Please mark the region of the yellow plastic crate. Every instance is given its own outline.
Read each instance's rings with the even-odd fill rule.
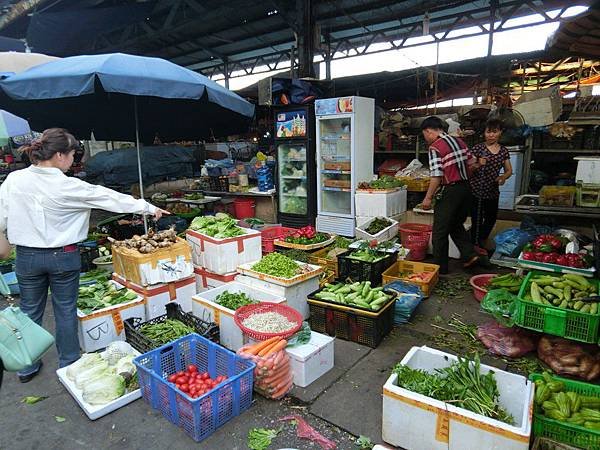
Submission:
[[[439,279],[439,265],[408,261],[398,261],[383,272],[383,285],[396,281],[401,281],[421,287],[420,288],[424,297],[428,297],[431,294]],[[428,280],[421,281],[417,280],[412,280],[405,276],[399,275],[406,273],[414,274],[423,272],[432,274]]]

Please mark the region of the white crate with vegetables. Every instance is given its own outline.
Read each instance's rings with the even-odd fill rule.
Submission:
[[[370,241],[374,240],[378,242],[385,242],[398,236],[398,221],[384,217],[375,217],[355,228],[355,234],[357,239],[364,239]]]
[[[309,308],[306,300],[308,294],[318,289],[319,285],[319,277],[323,271],[322,267],[294,261],[279,253],[271,253],[266,255],[259,261],[240,266],[237,270],[245,276],[236,278],[242,283],[268,291],[285,298],[287,304],[301,313],[304,319],[309,317]]]
[[[299,387],[307,387],[334,367],[334,344],[335,338],[319,333],[312,331],[310,334],[310,339],[307,343],[295,346],[289,346],[285,349],[290,358],[290,366],[293,376],[293,384]]]
[[[410,450],[479,450],[483,449],[528,450],[532,428],[532,419],[534,388],[533,383],[522,376],[507,372],[479,363],[478,359],[471,361],[460,359],[453,355],[423,346],[411,348],[401,362],[394,369],[383,388],[383,412],[382,437],[385,442]]]
[[[145,287],[128,281],[121,277],[117,274],[113,274],[113,280],[122,285],[135,292],[145,300],[146,312],[146,319],[150,320],[162,315],[166,314],[166,305],[170,302],[174,302],[179,304],[185,312],[192,312],[192,297],[196,292],[196,280],[194,276],[168,283],[163,283]]]
[[[362,189],[357,190],[355,196],[355,212],[356,216],[373,217],[379,216],[388,217],[404,213],[407,208],[407,192],[406,188],[397,188],[389,190],[384,190]]]
[[[99,353],[84,353],[79,360],[72,364],[56,371],[59,380],[83,410],[90,420],[95,420],[140,398],[141,394],[137,381],[137,370],[132,361],[139,353],[125,342],[117,341],[109,345],[106,351]]]
[[[145,320],[146,315],[144,299],[125,287],[113,281],[108,281],[80,287],[77,303],[78,330],[80,345],[84,352],[91,352],[105,348],[112,342],[118,340],[125,340],[123,320],[132,317],[138,317]]]
[[[262,246],[261,233],[255,230],[239,227],[234,219],[226,215],[218,216],[204,216],[195,218],[186,232],[186,238],[192,249],[192,257],[194,265],[202,267],[211,272],[221,275],[234,272],[238,265],[259,259],[262,254]]]
[[[220,344],[235,352],[247,342],[243,333],[234,321],[234,314],[236,309],[245,305],[257,302],[286,303],[284,298],[269,292],[237,282],[231,282],[193,296],[193,315],[201,319],[219,325],[220,337]]]
[[[196,293],[198,293],[218,287],[228,283],[234,281],[238,273],[236,272],[220,275],[211,272],[201,267],[194,267],[194,271],[196,283]]]

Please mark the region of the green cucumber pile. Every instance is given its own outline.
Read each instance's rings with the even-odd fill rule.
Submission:
[[[580,275],[568,274],[560,276],[538,274],[532,278],[525,295],[523,299],[532,302],[561,308],[574,310],[595,315],[599,313],[599,302],[590,300],[596,298],[598,291],[598,287]]]
[[[315,294],[315,298],[333,302],[353,307],[358,307],[375,311],[381,309],[392,297],[392,295],[386,294],[381,287],[372,288],[370,280],[363,282],[357,282],[350,284],[339,283],[333,284],[327,283],[323,289]]]

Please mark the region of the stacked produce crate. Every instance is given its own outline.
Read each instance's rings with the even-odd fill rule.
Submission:
[[[196,280],[196,291],[201,292],[221,286],[234,280],[237,274],[237,267],[242,264],[259,259],[262,255],[261,240],[261,232],[239,227],[233,219],[225,215],[218,215],[214,217],[208,216],[195,218],[186,233],[186,238],[190,246]]]

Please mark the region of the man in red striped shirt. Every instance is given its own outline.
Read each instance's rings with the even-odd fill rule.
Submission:
[[[429,157],[431,181],[424,200],[422,204],[424,209],[430,209],[435,195],[436,202],[434,210],[434,218],[432,238],[434,260],[440,267],[440,274],[448,274],[448,257],[449,245],[448,236],[450,235],[460,252],[464,267],[472,267],[479,259],[468,233],[464,227],[464,223],[470,211],[471,199],[471,193],[468,181],[470,172],[476,167],[476,159],[470,153],[466,145],[461,139],[453,137],[444,132],[444,123],[439,117],[431,116],[422,121],[421,129],[425,140],[429,146]]]

